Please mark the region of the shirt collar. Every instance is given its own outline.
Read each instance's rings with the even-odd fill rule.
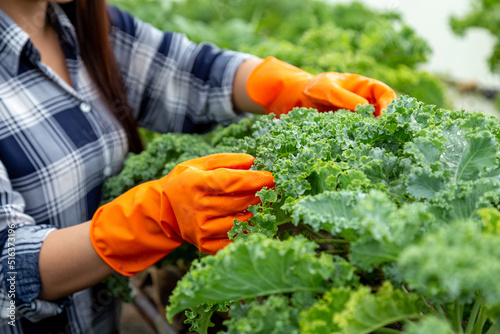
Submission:
[[[75,28],[70,20],[67,16],[63,9],[57,4],[50,2],[49,5],[47,14],[48,16],[48,20],[51,22],[58,34],[60,39],[64,42],[69,44],[69,46],[76,50],[78,49],[78,40]]]
[[[37,63],[40,59],[39,53],[33,46],[29,39],[29,35],[12,20],[4,11],[0,10],[0,63],[4,64],[6,68],[13,76],[17,75],[22,54],[25,54],[33,63]],[[75,56],[78,54],[78,43],[75,29],[68,17],[59,5],[54,3],[48,3],[47,18],[53,25],[60,39],[70,47],[65,50],[66,56],[68,56],[66,51],[71,48]]]
[[[20,57],[25,46],[29,40],[28,34],[23,30],[4,12],[0,9],[0,63],[4,64],[6,69],[13,75],[16,75],[19,65]]]

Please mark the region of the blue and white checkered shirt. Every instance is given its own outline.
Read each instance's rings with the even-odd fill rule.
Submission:
[[[38,264],[39,250],[46,236],[55,229],[76,225],[90,219],[100,203],[101,186],[106,178],[119,172],[128,150],[125,132],[106,107],[81,60],[74,28],[59,5],[50,3],[47,17],[57,32],[66,58],[73,86],[69,85],[47,66],[40,62],[40,55],[31,43],[27,34],[0,10],[0,308],[0,333],[89,333],[106,333],[113,322],[114,303],[102,287],[85,290],[56,302],[37,300],[41,288]],[[120,10],[110,6],[108,10],[112,23],[110,38],[127,90],[129,101],[141,126],[160,132],[190,132],[207,130],[215,123],[229,123],[241,118],[233,109],[231,99],[233,78],[238,67],[249,55],[220,50],[209,44],[194,44],[180,34],[164,33]]]

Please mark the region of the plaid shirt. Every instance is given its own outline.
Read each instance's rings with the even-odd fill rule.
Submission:
[[[27,34],[4,13],[0,12],[0,333],[103,333],[110,332],[113,322],[115,304],[103,286],[88,289],[54,302],[37,300],[41,286],[38,265],[39,250],[46,236],[53,230],[74,225],[91,219],[100,202],[101,186],[106,178],[119,172],[128,150],[124,131],[107,109],[81,60],[74,28],[59,5],[50,3],[47,17],[58,34],[67,63],[73,86],[69,85],[47,66],[40,62],[40,55],[31,43]],[[231,99],[233,78],[238,67],[249,55],[220,50],[209,44],[196,45],[180,34],[164,33],[109,5],[108,10],[112,23],[110,38],[127,90],[129,100],[139,124],[153,131],[166,132],[191,132],[208,130],[214,123],[231,123],[240,117],[233,109]]]

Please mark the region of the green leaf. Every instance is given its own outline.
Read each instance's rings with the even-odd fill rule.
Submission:
[[[315,231],[324,230],[334,234],[339,234],[342,230],[356,227],[357,223],[357,218],[354,212],[354,209],[361,198],[365,197],[364,193],[360,193],[349,191],[342,191],[338,192],[325,192],[318,195],[306,197],[296,202],[292,207],[293,215],[293,221],[296,225],[302,221],[312,227]]]
[[[238,238],[239,240],[247,238],[251,234],[256,233],[263,234],[269,237],[275,236],[278,230],[277,220],[275,214],[273,214],[273,205],[278,199],[276,190],[263,188],[255,194],[261,199],[261,204],[250,206],[247,210],[254,215],[247,221],[240,221],[234,218],[234,225],[228,233],[229,238],[232,240]]]
[[[232,240],[238,238],[239,240],[247,238],[251,234],[262,234],[268,237],[272,237],[276,235],[278,228],[275,215],[271,214],[271,209],[263,204],[260,204],[251,206],[246,210],[254,215],[247,221],[239,221],[235,218],[233,228],[228,233],[229,238]]]
[[[301,311],[299,323],[300,323],[301,333],[306,334],[328,334],[340,332],[341,328],[333,321],[333,316],[338,313],[342,312],[345,308],[351,296],[352,292],[350,289],[339,287],[341,288],[334,288],[326,292],[320,300],[307,310]]]
[[[246,137],[251,135],[253,131],[252,127],[255,123],[255,118],[245,118],[236,123],[230,125],[226,127],[221,127],[219,130],[210,132],[210,144],[213,146],[221,145],[228,146],[233,146],[237,145],[238,140]]]
[[[452,328],[449,322],[444,318],[433,316],[426,316],[419,321],[415,323],[413,322],[405,328],[404,333],[411,334],[430,334],[428,333],[437,334],[453,334],[455,333]]]
[[[367,287],[360,287],[354,291],[344,288],[334,288],[324,294],[322,298],[308,310],[301,313],[300,322],[302,333],[309,334],[368,334],[391,324],[408,319],[417,319],[421,317],[422,303],[417,295],[407,293],[400,290],[395,290],[387,281],[375,294]]]
[[[190,323],[191,325],[189,330],[201,334],[206,334],[209,327],[214,327],[214,323],[211,320],[213,313],[219,309],[218,305],[209,305],[205,304],[194,307],[190,310],[186,311],[186,315],[187,319],[186,319],[185,323]]]
[[[349,257],[353,264],[367,271],[371,271],[382,264],[389,263],[397,260],[397,259],[402,248],[391,243],[372,240],[373,241],[362,241],[353,243]]]
[[[341,235],[348,230],[352,231],[348,239],[352,241],[349,257],[353,264],[365,270],[370,271],[381,265],[395,261],[403,249],[434,227],[436,220],[430,212],[429,207],[419,203],[405,204],[398,208],[385,193],[378,191],[372,191],[368,193],[344,191],[337,192],[326,192],[313,196],[309,196],[295,202],[291,207],[292,214],[295,224],[302,222],[312,227],[315,231],[324,230],[329,232],[333,235]]]
[[[275,190],[271,189],[264,188],[260,190],[255,194],[261,199],[261,203],[264,205],[271,204],[277,201],[278,198],[276,193]]]
[[[361,191],[372,188],[371,184],[371,180],[361,171],[353,170],[354,169],[349,169],[341,173],[338,178],[338,183],[339,185],[338,190],[342,190]]]
[[[272,295],[262,301],[255,299],[247,300],[244,302],[236,302],[231,305],[229,313],[230,319],[223,322],[228,329],[227,333],[238,334],[299,334],[298,314],[301,310],[289,304],[289,298],[281,295]]]
[[[380,184],[384,185],[389,193],[390,194],[395,197],[402,197],[404,190],[403,183],[404,179],[401,175],[405,173],[406,167],[406,161],[397,157],[390,153],[378,148],[376,148],[371,151],[369,156],[361,157],[359,164],[360,168],[374,184]]]
[[[490,166],[494,166],[498,155],[498,144],[496,140],[490,133],[483,131],[471,134],[465,138],[460,138],[460,129],[455,135],[454,129],[446,133],[447,141],[447,149],[442,159],[445,168],[456,168],[454,175],[454,180],[464,180],[466,181],[475,179]]]
[[[484,208],[477,211],[477,214],[481,217],[483,225],[483,231],[493,234],[498,235],[500,235],[500,211],[496,209],[492,208]]]
[[[432,172],[430,168],[426,168],[416,167],[411,175],[409,175],[406,184],[408,193],[417,199],[431,199],[442,190],[445,188],[445,182],[443,179],[442,175],[436,174]]]
[[[316,164],[311,168],[311,172],[309,176],[308,175],[308,180],[311,185],[311,190],[312,194],[317,194],[321,193],[325,191],[331,191],[336,189],[338,184],[337,178],[342,172],[341,167],[333,161],[324,162],[322,161]]]
[[[437,224],[435,219],[429,211],[428,207],[420,203],[405,204],[398,208],[394,203],[390,202],[385,194],[380,192],[372,191],[364,199],[360,201],[356,209],[357,214],[360,222],[359,227],[356,231],[359,236],[351,243],[351,253],[348,255],[351,262],[362,269],[369,272],[381,265],[390,263],[396,261],[401,251],[410,244],[412,244],[430,230],[433,230]]]
[[[495,165],[499,152],[498,144],[495,138],[491,133],[486,131],[472,132],[467,132],[471,129],[460,129],[459,124],[453,122],[452,125],[445,124],[446,128],[440,133],[439,128],[425,133],[425,137],[417,138],[414,142],[407,145],[406,150],[409,154],[413,155],[419,165],[425,168],[423,172],[421,168],[416,170],[418,176],[413,177],[410,191],[415,189],[420,183],[420,188],[427,188],[430,181],[436,181],[436,177],[442,179],[438,184],[442,189],[446,182],[456,183],[460,181],[471,181],[487,173]],[[440,189],[435,185],[431,188],[433,193]],[[422,198],[421,194],[417,192],[414,197]],[[432,170],[432,176],[428,174]]]
[[[350,334],[368,334],[393,323],[408,319],[416,319],[422,316],[421,310],[423,306],[419,296],[399,290],[394,290],[390,283],[386,283],[373,295],[369,288],[363,287],[353,291],[349,300],[342,311],[333,315],[333,319],[341,329],[341,333]]]
[[[330,255],[323,254],[317,258],[314,250],[317,246],[314,242],[309,242],[303,238],[293,238],[283,241],[270,239],[260,235],[255,234],[250,236],[246,240],[234,243],[221,250],[214,256],[208,256],[201,259],[199,263],[194,263],[192,268],[182,279],[174,290],[167,311],[169,319],[182,310],[202,304],[224,302],[274,294],[303,291],[307,291],[320,293],[326,291],[329,285],[328,280],[336,281],[340,284],[347,284],[354,281],[353,269],[346,263],[336,264]]]
[[[372,105],[368,104],[362,105],[361,104],[356,107],[355,112],[356,112],[365,118],[372,118],[374,117],[375,107]]]
[[[478,209],[497,206],[500,201],[500,194],[498,190],[500,186],[497,179],[479,178],[478,180],[466,182],[461,182],[456,185],[448,185],[448,189],[442,191],[434,198],[430,202],[432,211],[438,219],[444,222],[449,223],[456,221],[471,219],[475,219],[475,216]]]
[[[479,224],[469,221],[448,225],[426,235],[419,241],[406,247],[400,255],[398,262],[400,272],[405,281],[409,284],[410,288],[438,302],[449,303],[458,301],[462,303],[470,303],[478,292],[484,296],[487,304],[495,306],[500,305],[500,287],[497,283],[500,272],[500,236],[482,232]]]

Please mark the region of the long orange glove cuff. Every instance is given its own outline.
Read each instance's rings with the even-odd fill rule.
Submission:
[[[396,93],[388,86],[380,81],[355,74],[345,73],[327,72],[314,76],[296,67],[269,56],[258,66],[251,73],[247,82],[247,92],[252,100],[265,108],[267,113],[273,113],[278,116],[286,113],[295,107],[315,108],[321,111],[344,109],[354,110],[358,104],[373,104],[376,109],[374,115],[379,117],[396,96]]]
[[[254,158],[246,154],[216,154],[180,163],[163,179],[147,182],[135,187],[111,202],[99,208],[92,220],[90,234],[92,243],[99,256],[116,271],[127,276],[133,275],[155,263],[185,241],[196,245],[201,252],[213,254],[230,242],[226,234],[233,225],[233,219],[247,220],[252,216],[247,210],[248,206],[259,203],[259,198],[254,194],[263,187],[274,187],[273,176],[268,172],[248,170],[253,163]]]

